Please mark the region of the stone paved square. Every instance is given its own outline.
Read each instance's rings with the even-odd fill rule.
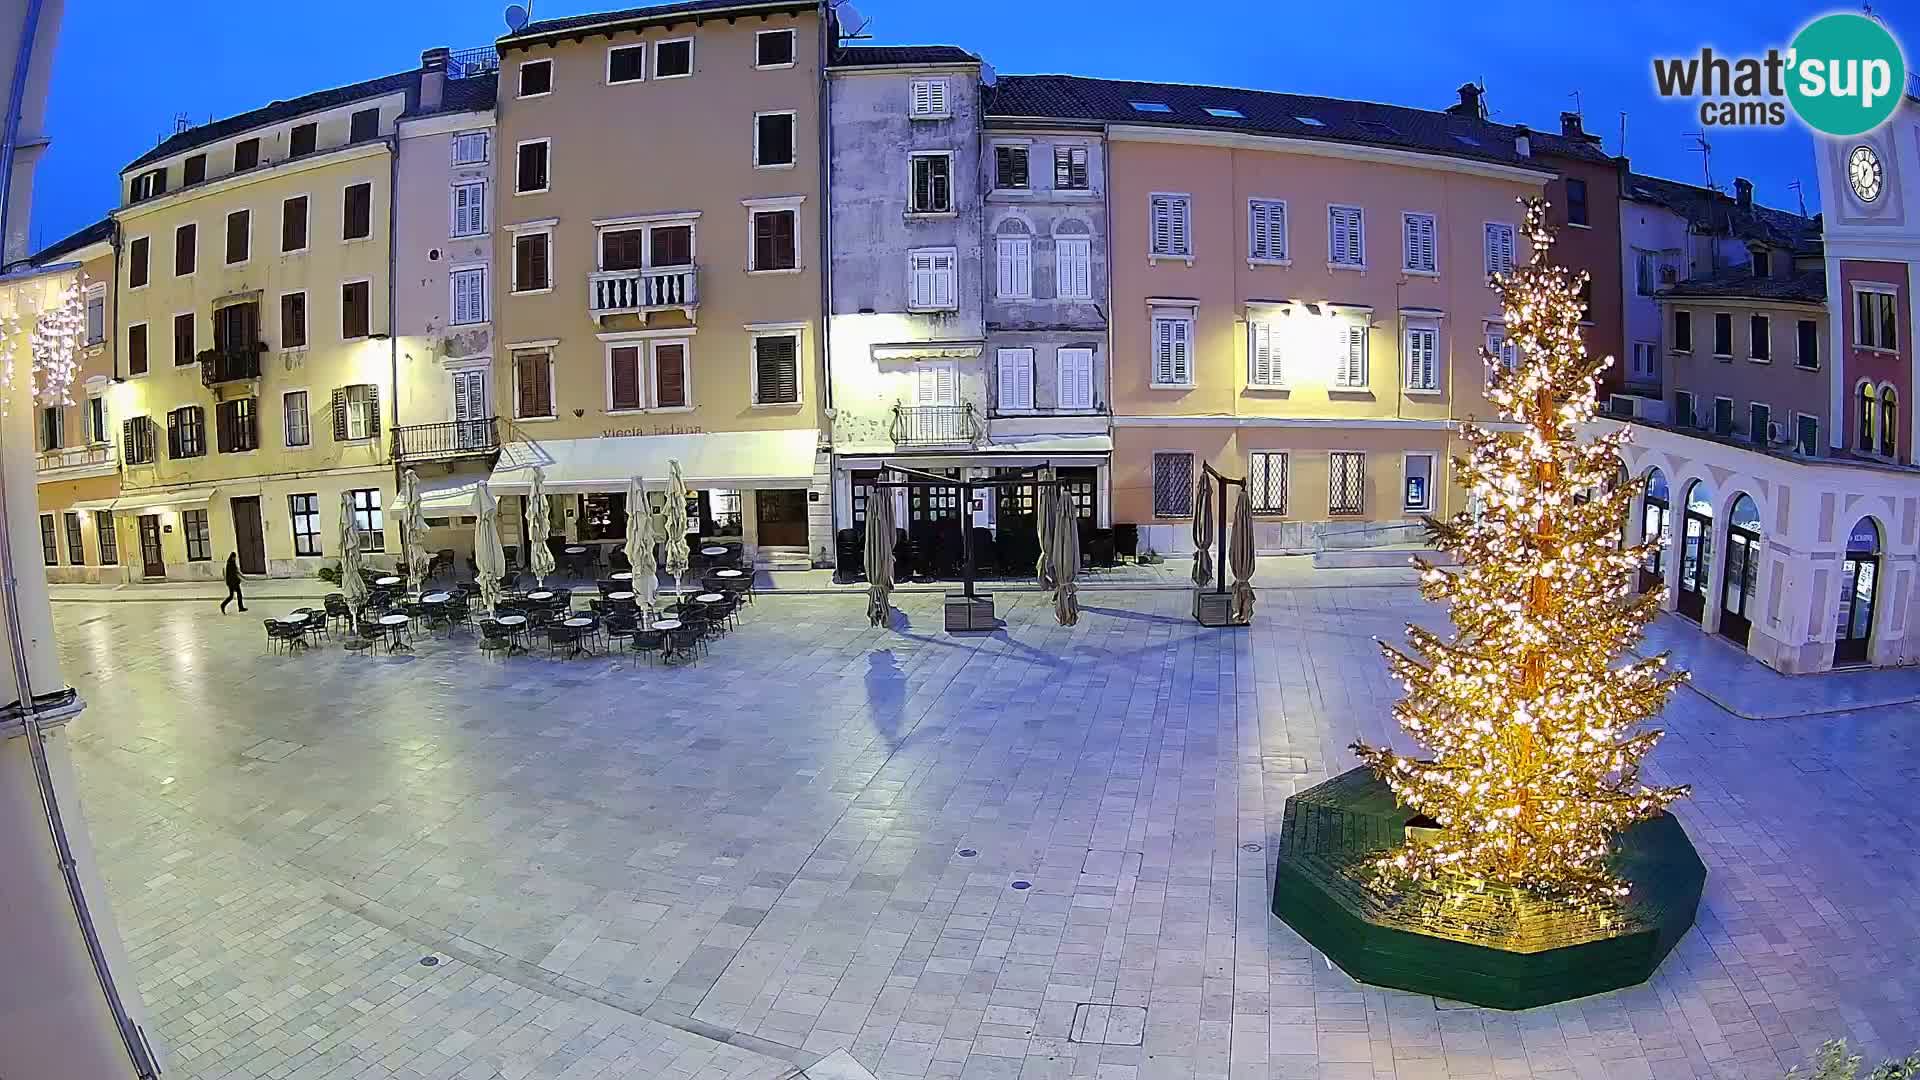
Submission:
[[[1401,744],[1386,711],[1397,695],[1371,639],[1442,615],[1405,587],[1268,589],[1250,631],[1198,628],[1182,591],[1086,591],[1080,625],[1061,629],[1041,595],[1000,592],[1004,631],[968,638],[939,633],[939,596],[903,593],[895,628],[868,628],[860,597],[766,596],[698,663],[676,669],[617,659],[482,658],[470,633],[422,640],[413,657],[360,656],[330,645],[290,658],[266,653],[257,616],[221,618],[210,603],[61,602],[55,609],[66,672],[90,705],[71,731],[91,830],[170,1076],[195,1077],[711,1077],[958,1078],[962,1080],[1165,1080],[1778,1077],[1827,1037],[1845,1036],[1870,1055],[1907,1051],[1920,1029],[1913,888],[1920,871],[1908,803],[1919,766],[1911,685],[1834,675],[1795,680],[1791,702],[1816,716],[1752,719],[1689,689],[1669,706],[1653,779],[1695,785],[1677,810],[1710,870],[1698,923],[1647,986],[1523,1013],[1493,1012],[1355,984],[1268,913],[1271,847],[1286,796],[1349,767],[1354,736]],[[1721,684],[1738,685],[1748,662],[1663,624]]]

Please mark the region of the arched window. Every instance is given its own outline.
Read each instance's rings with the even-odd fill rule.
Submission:
[[[1860,452],[1873,453],[1877,447],[1875,433],[1876,409],[1876,392],[1873,384],[1862,381],[1858,389],[1857,447]]]
[[[1898,420],[1898,402],[1896,390],[1891,384],[1883,384],[1880,389],[1880,419],[1879,428],[1880,452],[1890,458],[1896,457],[1899,425]]]

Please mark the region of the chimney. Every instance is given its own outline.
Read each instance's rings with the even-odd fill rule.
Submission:
[[[1450,107],[1447,112],[1475,119],[1486,119],[1486,113],[1481,89],[1473,83],[1469,82],[1461,85],[1458,89],[1459,101],[1455,106]]]
[[[1560,119],[1562,135],[1570,139],[1581,139],[1584,135],[1581,115],[1577,112],[1561,112]]]
[[[444,47],[425,49],[421,55],[421,72],[418,107],[422,111],[435,111],[443,104],[445,84],[451,49]]]
[[[1742,209],[1751,209],[1753,202],[1753,184],[1748,178],[1737,177],[1734,182],[1736,204]]]
[[[1515,152],[1518,157],[1527,158],[1531,156],[1530,130],[1523,125],[1517,125],[1515,129]]]

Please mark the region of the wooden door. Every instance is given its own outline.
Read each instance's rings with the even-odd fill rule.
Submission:
[[[138,520],[138,530],[144,576],[154,578],[165,576],[165,566],[162,554],[160,519],[158,515],[141,515]]]
[[[233,497],[230,502],[240,569],[243,574],[264,576],[267,571],[260,501],[257,496]]]
[[[487,447],[489,441],[485,421],[492,415],[486,369],[469,369],[453,372],[454,394],[455,448],[463,450]]]

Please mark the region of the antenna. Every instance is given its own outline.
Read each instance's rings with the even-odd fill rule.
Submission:
[[[1582,98],[1580,90],[1576,90],[1567,95],[1573,99],[1574,105],[1574,111],[1576,115],[1581,116],[1584,120],[1582,105]]]
[[[188,114],[184,112],[177,112],[173,118],[173,133],[178,134],[188,131],[191,127],[191,122]]]
[[[524,29],[530,20],[530,5],[511,4],[505,8],[504,19],[511,33],[517,33]]]
[[[1617,156],[1624,158],[1627,154],[1627,113],[1624,109],[1619,112],[1619,135]]]
[[[1694,140],[1694,144],[1688,148],[1690,152],[1697,152],[1701,154],[1705,186],[1710,189],[1717,190],[1712,179],[1710,159],[1711,151],[1711,146],[1704,131],[1695,131],[1684,134]]]
[[[1789,189],[1795,192],[1798,198],[1799,212],[1800,216],[1804,218],[1807,217],[1803,183],[1797,179],[1788,184]]]

